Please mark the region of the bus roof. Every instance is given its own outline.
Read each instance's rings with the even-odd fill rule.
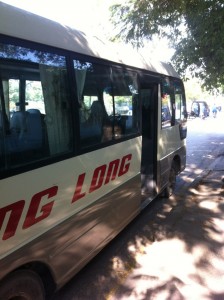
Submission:
[[[135,67],[170,76],[180,77],[171,65],[166,63],[153,60],[152,61],[148,58],[142,56],[136,51],[124,48],[121,46],[114,43],[105,42],[98,38],[93,36],[89,36],[82,32],[75,29],[56,22],[4,3],[0,1],[0,34],[2,34],[55,47],[68,50],[87,55],[100,58],[130,66]]]

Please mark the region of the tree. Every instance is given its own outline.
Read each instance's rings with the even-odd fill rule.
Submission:
[[[119,28],[118,33],[114,38],[120,38],[126,42],[130,42],[135,46],[139,47],[143,44],[145,39],[152,39],[152,36],[157,35],[161,37],[167,36],[171,45],[175,49],[175,53],[171,60],[179,73],[184,76],[190,71],[193,76],[199,78],[203,81],[204,86],[208,89],[224,87],[224,4],[223,0],[126,0],[125,4],[114,5],[110,7],[111,13],[111,19],[117,29]]]

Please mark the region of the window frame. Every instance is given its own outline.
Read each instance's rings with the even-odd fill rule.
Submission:
[[[67,50],[56,48],[52,46],[43,45],[35,42],[30,41],[26,41],[18,38],[5,36],[0,33],[0,43],[5,44],[10,44],[15,46],[22,47],[36,51],[40,51],[45,52],[64,57],[67,71],[69,89],[69,93],[68,100],[70,104],[71,108],[72,120],[72,129],[73,142],[72,140],[73,146],[71,152],[59,154],[53,158],[49,156],[36,161],[32,161],[26,164],[22,164],[14,168],[8,169],[3,169],[0,175],[0,178],[4,178],[8,177],[24,172],[28,171],[58,162],[89,152],[106,147],[110,145],[122,142],[136,137],[141,135],[140,120],[138,122],[138,130],[135,132],[123,137],[119,139],[113,139],[105,143],[102,143],[85,148],[80,148],[80,137],[79,122],[80,122],[78,110],[78,99],[76,93],[77,90],[73,65],[73,59],[86,60],[90,62],[109,67],[110,69],[117,68],[124,69],[123,65],[109,61],[103,59],[77,53]],[[138,73],[137,68],[127,67],[126,70]],[[15,63],[27,64],[32,62],[24,62],[16,59]],[[138,102],[137,107],[138,112],[140,115],[140,105]]]

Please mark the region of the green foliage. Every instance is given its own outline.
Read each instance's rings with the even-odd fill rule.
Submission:
[[[174,65],[181,75],[185,77],[189,70],[194,77],[199,78],[203,81],[204,86],[208,89],[224,87],[224,5],[223,0],[149,0],[127,0],[124,4],[111,6],[111,19],[115,26],[120,31],[113,39],[121,39],[127,42],[131,42],[134,46],[138,46],[142,45],[145,39],[152,39],[153,35],[165,36],[169,39],[171,46],[175,48],[175,53],[172,59]]]
[[[27,79],[26,84],[26,101],[32,101],[39,102],[44,100],[43,98],[42,87],[40,82],[38,81],[28,81]]]
[[[18,80],[10,80],[9,83],[9,91],[10,101],[14,103],[14,106],[19,100],[19,84]]]
[[[203,90],[201,87],[201,85],[196,78],[193,78],[185,82],[184,83],[186,96],[187,102],[187,109],[189,112],[193,101],[197,100],[201,100],[206,101],[209,105],[213,104],[210,102],[217,101],[214,99],[216,99],[215,95],[213,95],[207,91]]]

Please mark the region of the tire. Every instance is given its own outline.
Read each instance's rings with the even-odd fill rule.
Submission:
[[[32,271],[26,270],[28,271],[21,270],[17,271],[16,271],[5,278],[0,284],[0,299],[3,300],[17,300],[15,299],[22,300],[44,300],[45,298],[44,286],[40,278],[37,274]]]
[[[170,170],[169,179],[168,183],[163,192],[163,196],[166,198],[169,198],[174,192],[176,184],[176,173],[177,175],[176,171],[175,164],[173,163]]]

